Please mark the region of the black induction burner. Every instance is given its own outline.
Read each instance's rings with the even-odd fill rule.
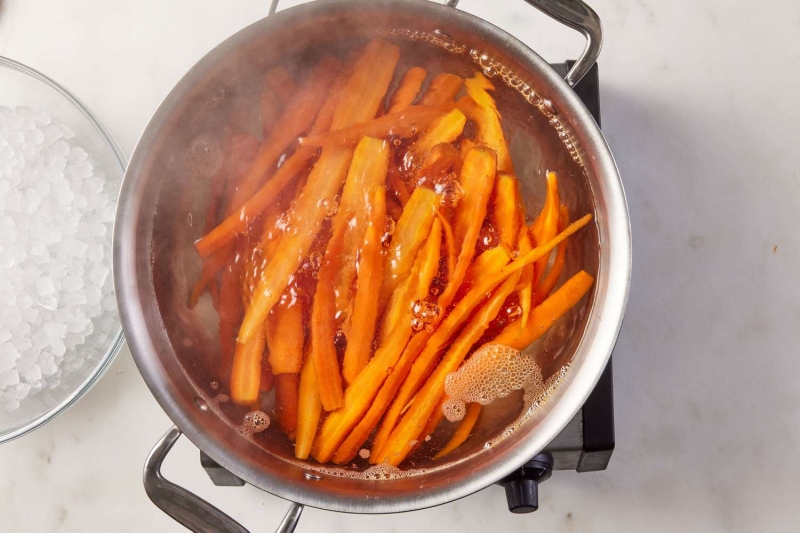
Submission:
[[[529,513],[538,509],[538,484],[548,479],[554,470],[574,470],[578,472],[588,472],[606,470],[615,446],[613,398],[612,363],[610,359],[601,378],[581,409],[555,439],[543,450],[517,471],[497,483],[505,488],[509,510],[514,513]],[[599,89],[598,67],[596,63],[574,89],[600,126]],[[201,451],[201,464],[216,486],[243,486],[244,481],[227,471]],[[551,65],[563,77],[574,61]]]

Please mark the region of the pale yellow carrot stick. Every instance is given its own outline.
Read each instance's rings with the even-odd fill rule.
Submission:
[[[318,426],[322,411],[322,406],[319,396],[316,380],[316,376],[313,364],[313,359],[307,354],[300,377],[298,405],[298,416],[295,447],[295,457],[299,459],[308,459]]]
[[[354,300],[350,331],[343,361],[342,375],[346,383],[350,384],[371,358],[372,351],[371,347],[378,317],[378,296],[383,279],[383,249],[381,240],[385,229],[385,195],[383,187],[375,187],[369,209],[369,221],[360,252],[360,257],[358,265],[357,286]]]
[[[412,447],[416,444],[425,425],[444,392],[446,375],[457,370],[469,352],[470,348],[477,342],[500,310],[507,297],[511,294],[519,278],[519,271],[508,277],[494,293],[486,304],[478,310],[475,315],[458,335],[426,383],[420,390],[412,406],[401,419],[390,435],[385,445],[375,454],[370,456],[370,461],[376,464],[386,463],[396,466],[406,458]]]
[[[425,69],[420,67],[411,67],[405,73],[397,89],[391,97],[386,113],[389,114],[402,110],[410,106],[417,96],[427,73]]]
[[[433,459],[437,460],[445,456],[453,451],[466,441],[469,435],[476,423],[481,411],[482,407],[481,403],[469,403],[466,409],[466,413],[464,417],[460,422],[456,430],[446,445],[438,452],[434,455]]]
[[[326,215],[326,211],[321,202],[331,202],[343,183],[352,155],[352,149],[340,147],[324,148],[319,159],[291,210],[289,223],[294,233],[282,237],[274,258],[263,272],[252,302],[246,313],[240,332],[240,342],[248,342],[278,299],[281,292],[307,253],[317,234]],[[367,120],[374,116],[386,91],[399,56],[399,48],[385,41],[376,39],[371,41],[355,65],[353,72],[341,93],[334,113],[331,129],[337,129]]]

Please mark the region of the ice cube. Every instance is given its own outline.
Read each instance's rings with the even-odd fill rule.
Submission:
[[[36,281],[36,287],[38,295],[43,297],[52,294],[55,290],[54,284],[52,278],[49,276],[43,276]]]
[[[67,331],[67,327],[65,324],[50,322],[45,322],[42,327],[45,335],[52,338],[56,338],[63,339],[66,335]]]
[[[19,375],[17,371],[13,369],[7,369],[0,374],[0,387],[5,388],[12,386],[19,383]]]
[[[97,262],[92,268],[89,273],[89,278],[92,283],[100,288],[104,284],[107,278],[109,273],[109,269],[105,267],[101,264]]]

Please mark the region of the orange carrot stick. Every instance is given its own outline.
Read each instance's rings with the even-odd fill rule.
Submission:
[[[322,411],[322,405],[320,401],[317,387],[315,370],[313,364],[313,358],[307,356],[300,376],[298,406],[298,416],[295,447],[295,457],[299,459],[308,459],[318,426]]]
[[[262,184],[265,175],[285,150],[293,144],[300,135],[310,128],[317,114],[325,100],[340,68],[340,62],[333,58],[325,58],[319,64],[287,105],[281,117],[276,123],[270,136],[265,139],[250,169],[242,179],[231,203],[234,206],[240,206],[254,194]]]
[[[526,347],[542,336],[545,332],[586,294],[594,282],[594,278],[585,271],[580,271],[567,281],[543,302],[533,310],[529,325],[521,329],[519,321],[509,324],[491,343],[496,344],[502,344],[520,350]]]
[[[293,374],[298,373],[302,370],[304,337],[303,322],[303,313],[301,301],[297,298],[294,302],[290,301],[284,304],[276,305],[266,322],[266,328],[267,344],[269,348],[269,361],[273,374],[278,375],[288,373]]]
[[[407,358],[404,353],[402,360],[414,362],[385,415],[382,424],[373,441],[373,452],[381,450],[400,417],[406,405],[433,370],[439,355],[475,310],[485,300],[485,294],[492,291],[510,275],[533,263],[537,259],[547,254],[561,242],[587,224],[592,219],[591,215],[587,215],[567,228],[551,241],[521,256],[507,265],[475,276],[476,281],[458,303],[435,329],[433,333],[421,332],[414,336],[404,350],[410,354]],[[446,290],[439,299],[440,308],[445,309],[450,303],[443,298],[450,292]],[[397,364],[394,371],[399,371],[401,365]]]
[[[427,73],[425,69],[420,67],[412,67],[407,70],[398,87],[392,96],[387,109],[387,114],[391,114],[398,111],[401,111],[411,105],[418,93]]]
[[[466,409],[466,413],[464,417],[460,422],[456,430],[449,441],[438,453],[434,455],[433,459],[437,460],[453,451],[466,441],[476,422],[480,414],[482,406],[480,403],[469,403]]]
[[[293,442],[298,423],[299,374],[286,374],[275,375],[275,409],[276,421],[279,429],[284,432]]]
[[[399,322],[392,330],[389,336],[379,347],[374,356],[356,377],[345,392],[344,407],[329,414],[319,432],[311,453],[320,463],[329,462],[343,441],[369,410],[384,381],[396,365],[412,333],[411,320]],[[431,279],[435,276],[440,258],[440,240],[428,239],[419,253],[410,276],[417,281],[418,286],[429,286]],[[367,432],[364,439],[370,434]]]
[[[409,315],[412,305],[418,300],[424,300],[429,295],[430,285],[438,270],[438,262],[431,261],[428,265],[428,270],[415,277],[409,276],[394,290],[384,313],[381,335],[381,340],[385,341],[392,329],[402,322],[410,320]],[[423,250],[422,254],[429,254],[435,257],[440,256],[440,247],[442,235],[442,224],[437,216],[433,223],[426,241],[425,248],[432,248],[431,251]]]
[[[545,204],[539,216],[531,227],[531,232],[537,244],[548,241],[558,233],[558,225],[560,210],[560,205],[557,175],[553,172],[548,172],[546,177],[547,183],[547,194]],[[549,257],[544,257],[535,264],[534,276],[533,280],[534,286],[538,283],[542,276],[549,260]]]
[[[413,404],[394,429],[382,449],[370,456],[370,461],[376,464],[387,463],[396,466],[405,459],[413,445],[417,443],[424,426],[444,393],[446,375],[456,370],[464,360],[473,344],[477,342],[501,308],[506,299],[513,290],[519,278],[519,271],[507,278],[487,302],[475,315],[456,338],[429,379],[420,390]]]
[[[312,307],[311,332],[312,349],[311,354],[314,363],[320,399],[326,411],[332,411],[342,406],[344,402],[342,380],[335,343],[335,336],[337,327],[335,317],[336,308],[334,286],[335,274],[340,265],[340,258],[344,237],[344,226],[340,226],[334,232],[328,244],[322,264],[318,271],[318,281]]]
[[[462,77],[447,73],[441,73],[434,77],[425,93],[418,104],[423,105],[437,105],[453,101],[455,97],[462,88],[464,81]]]
[[[460,156],[458,151],[452,144],[446,143],[441,143],[434,146],[425,156],[422,164],[414,177],[415,187],[426,186],[435,188],[441,178],[445,176],[458,163]]]
[[[447,275],[448,283],[452,278],[456,267],[458,251],[455,246],[455,242],[451,225],[450,224],[440,211],[437,211],[437,215],[442,224],[443,233],[445,240],[445,244],[447,251]]]
[[[462,283],[468,267],[474,257],[475,247],[482,224],[486,215],[495,177],[495,157],[492,151],[483,147],[475,147],[467,153],[461,170],[460,181],[466,193],[459,203],[455,211],[453,228],[456,247],[460,250],[452,281],[448,283],[444,293],[443,299],[448,300],[452,298]]]
[[[466,79],[464,83],[467,93],[478,107],[469,106],[467,110],[462,109],[466,115],[474,120],[477,124],[480,142],[488,146],[497,153],[497,166],[499,171],[513,173],[513,166],[510,154],[501,125],[501,117],[494,100],[487,91],[494,91],[494,85],[481,72],[476,72],[472,78]]]
[[[261,373],[261,366],[265,342],[264,328],[262,326],[257,333],[246,343],[237,342],[233,358],[230,381],[231,398],[232,402],[238,405],[251,406],[258,398]],[[238,300],[238,287],[235,295]]]
[[[378,316],[378,296],[383,279],[383,250],[381,241],[385,226],[385,193],[381,187],[375,187],[369,209],[369,221],[360,252],[360,259],[358,265],[357,287],[353,307],[352,320],[343,362],[342,374],[346,383],[350,384],[368,362],[372,352],[371,348]]]
[[[243,310],[239,295],[237,279],[239,274],[238,265],[232,262],[222,272],[220,288],[220,300],[218,312],[219,316],[219,338],[221,354],[220,368],[222,375],[227,375],[236,349],[236,328],[242,318]]]
[[[381,311],[399,284],[408,276],[416,253],[420,246],[427,236],[434,219],[438,202],[438,198],[432,190],[418,186],[412,194],[403,211],[402,215],[396,224],[386,259],[386,266],[380,298],[379,311]]]
[[[416,142],[414,146],[414,150],[422,154],[426,153],[435,146],[441,143],[450,143],[456,140],[461,134],[466,123],[466,117],[459,109],[454,109],[446,114],[440,115],[430,122],[430,124]]]
[[[532,299],[532,305],[538,305],[546,299],[555,286],[564,268],[566,256],[566,251],[568,240],[566,240],[557,247],[556,254],[553,264],[544,276],[540,280],[534,289]],[[559,229],[562,230],[569,225],[569,216],[566,206],[562,205],[560,211]]]
[[[494,205],[493,216],[494,226],[497,230],[499,234],[499,242],[512,250],[516,245],[518,233],[519,214],[519,196],[517,179],[513,175],[505,173],[498,173],[495,183],[494,190]]]
[[[250,339],[278,299],[280,294],[308,251],[316,236],[326,215],[326,211],[319,202],[331,202],[344,181],[353,151],[342,147],[323,148],[319,159],[291,210],[289,223],[295,232],[291,236],[285,235],[281,240],[274,258],[263,272],[252,302],[246,313],[240,332],[240,342],[246,342]],[[391,79],[399,54],[399,48],[385,41],[374,39],[369,44],[357,63],[338,100],[330,128],[337,129],[368,119],[375,114]]]
[[[501,245],[485,251],[472,262],[467,271],[464,278],[464,283],[469,284],[468,286],[487,275],[505,266],[510,261],[511,256],[507,248]]]
[[[370,196],[379,187],[385,199],[384,187],[388,169],[390,152],[388,143],[378,139],[366,137],[359,142],[354,154],[342,192],[338,210],[333,220],[332,231],[344,231],[342,250],[334,281],[334,290],[336,301],[336,319],[339,324],[349,320],[353,302],[352,285],[356,275],[356,263],[357,253],[364,240],[368,219]],[[385,200],[383,210],[385,227]]]
[[[534,264],[525,267],[520,279],[519,296],[520,306],[522,310],[521,323],[524,327],[528,322],[533,304],[532,300],[533,288]],[[518,249],[520,254],[525,254],[531,251],[532,246],[527,227],[523,220],[518,241]]]
[[[362,137],[386,138],[392,136],[403,138],[411,137],[440,117],[447,116],[449,109],[445,106],[411,106],[402,110],[344,128],[307,136],[300,139],[301,146],[355,146]],[[459,111],[454,111],[464,116]]]

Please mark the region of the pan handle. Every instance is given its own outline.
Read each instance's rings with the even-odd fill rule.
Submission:
[[[573,88],[592,67],[596,62],[602,47],[602,27],[601,22],[596,12],[581,0],[524,0],[530,5],[536,8],[557,21],[583,34],[586,40],[586,45],[581,55],[565,76],[565,81]]]
[[[225,533],[249,533],[247,529],[208,502],[185,489],[165,479],[160,472],[161,464],[181,434],[177,426],[172,426],[168,431],[156,444],[146,459],[143,475],[144,488],[151,501],[165,513],[194,533],[202,533],[210,531]],[[303,509],[301,504],[292,502],[290,508],[275,533],[290,533],[294,531]]]

